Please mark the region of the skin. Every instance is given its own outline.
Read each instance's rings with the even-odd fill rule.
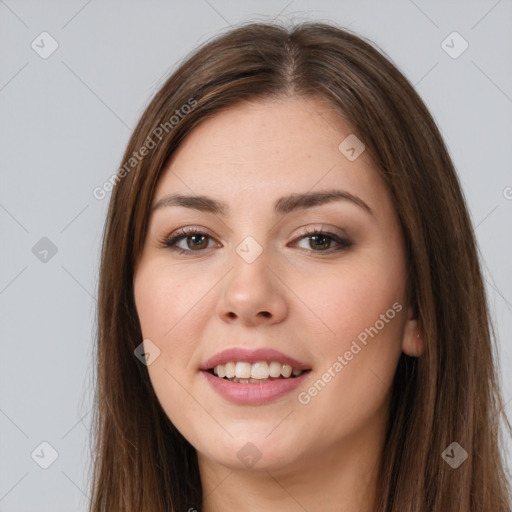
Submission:
[[[406,260],[402,231],[388,191],[365,152],[350,162],[337,147],[352,131],[320,98],[285,98],[246,102],[219,113],[199,125],[180,145],[157,185],[152,204],[169,194],[205,195],[227,202],[230,210],[226,216],[174,206],[157,209],[151,216],[145,245],[134,276],[135,301],[144,339],[150,339],[161,352],[148,369],[153,387],[166,414],[197,451],[206,512],[232,507],[236,510],[299,511],[308,510],[371,511],[375,501],[376,475],[383,444],[392,381],[401,351],[416,357],[423,351],[416,321],[407,302]],[[301,387],[268,404],[253,406],[233,404],[216,394],[199,370],[199,365],[218,352],[231,347],[256,348],[273,347],[313,368]],[[272,204],[283,195],[340,188],[360,197],[371,208],[373,215],[350,201],[336,201],[276,217]],[[403,307],[357,354],[307,404],[299,403],[298,394],[306,391],[344,354],[359,334],[377,322],[396,302]],[[182,256],[159,242],[180,228],[194,225],[210,236],[197,250],[191,239],[182,239],[178,246],[190,252]],[[321,239],[319,249],[304,232],[304,228],[322,228],[352,241],[352,246],[336,252],[337,242]],[[249,235],[261,245],[262,253],[253,263],[246,262],[235,249]],[[236,454],[249,441],[261,452],[261,459],[252,467],[246,467]]]

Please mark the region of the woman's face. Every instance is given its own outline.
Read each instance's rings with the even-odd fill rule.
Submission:
[[[383,438],[390,388],[401,351],[419,356],[416,324],[406,300],[406,262],[402,233],[389,193],[359,141],[350,136],[352,130],[320,99],[262,100],[240,104],[204,121],[183,141],[157,185],[144,249],[134,277],[135,300],[146,351],[150,353],[148,371],[157,396],[167,416],[197,450],[201,465],[278,470],[297,468],[379,448]],[[174,243],[164,241],[180,236]]]

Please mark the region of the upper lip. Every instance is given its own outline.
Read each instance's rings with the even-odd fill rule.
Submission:
[[[231,348],[222,351],[211,357],[200,366],[200,370],[209,370],[221,364],[225,364],[229,362],[236,362],[240,361],[252,363],[263,361],[271,362],[274,361],[289,365],[295,368],[308,371],[311,367],[274,349],[268,348],[262,348],[253,350],[249,350],[242,348]]]

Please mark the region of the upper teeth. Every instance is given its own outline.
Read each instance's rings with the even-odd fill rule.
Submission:
[[[229,362],[223,365],[218,365],[212,369],[216,375],[222,378],[255,379],[267,379],[270,377],[277,378],[281,376],[287,378],[292,375],[296,376],[300,375],[304,371],[291,366],[274,361],[270,362],[261,361],[252,364],[248,362]]]

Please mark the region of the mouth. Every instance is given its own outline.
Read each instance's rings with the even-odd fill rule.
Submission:
[[[294,379],[311,370],[298,368],[278,361],[259,361],[252,363],[245,361],[230,361],[225,364],[219,364],[205,371],[219,378],[233,383],[246,384],[259,384],[279,380],[290,379]]]
[[[263,405],[274,401],[290,393],[299,386],[303,385],[305,380],[312,371],[312,367],[273,349],[260,348],[255,350],[250,350],[239,348],[232,348],[221,352],[204,362],[199,369],[212,389],[223,398],[238,405]]]

